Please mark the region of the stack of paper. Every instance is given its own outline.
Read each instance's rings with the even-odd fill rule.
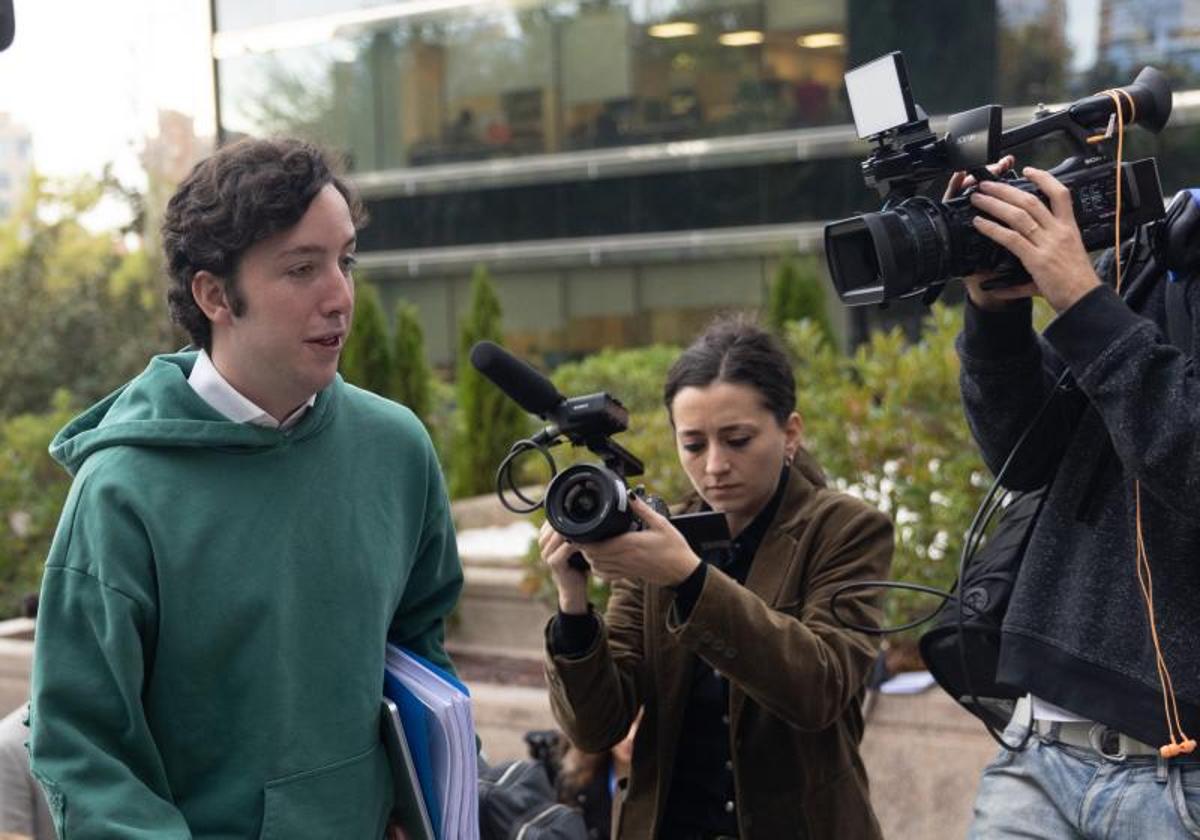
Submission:
[[[477,785],[478,774],[475,732],[468,689],[456,678],[432,663],[408,651],[389,644],[385,672],[385,694],[396,703],[434,832],[442,840],[479,837]]]

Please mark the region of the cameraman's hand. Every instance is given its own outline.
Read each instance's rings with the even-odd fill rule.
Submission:
[[[602,541],[583,546],[583,552],[597,575],[606,581],[624,578],[644,581],[659,585],[672,586],[682,583],[700,564],[700,559],[691,549],[682,534],[664,517],[636,496],[631,496],[632,512],[646,525],[643,530],[633,531]]]
[[[999,288],[991,290],[983,288],[984,283],[996,276],[990,273],[978,273],[962,278],[968,295],[975,306],[984,310],[997,310],[1005,308],[1009,301],[1033,296],[1038,290],[1032,282],[1016,286]],[[961,171],[953,174],[948,182],[943,201],[952,199],[968,188],[976,185],[976,178]],[[1015,157],[1008,155],[986,168],[996,177],[1012,169],[1015,164]]]
[[[1038,291],[1058,313],[1063,312],[1100,283],[1085,249],[1075,219],[1069,190],[1048,172],[1027,166],[1022,172],[1050,202],[1049,209],[1036,196],[999,182],[984,182],[970,198],[973,206],[1004,224],[977,215],[973,220],[974,227],[982,234],[1008,250],[1019,259],[1033,279]]]
[[[539,550],[543,560],[549,566],[553,580],[558,591],[558,602],[560,611],[569,614],[585,614],[588,610],[587,583],[587,572],[572,568],[569,564],[569,558],[578,551],[578,547],[570,543],[547,523],[542,524],[538,537]]]

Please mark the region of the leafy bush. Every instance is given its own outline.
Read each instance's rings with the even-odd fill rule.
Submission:
[[[62,467],[51,459],[47,449],[53,435],[70,420],[74,413],[72,401],[66,392],[60,391],[53,398],[53,409],[47,414],[24,414],[0,421],[0,619],[19,615],[22,596],[39,590],[42,570],[60,513],[70,485],[70,477]]]
[[[41,178],[34,178],[24,204],[0,228],[0,344],[7,351],[0,354],[0,417],[50,411],[53,394],[59,387],[70,391],[83,405],[100,398],[143,370],[149,356],[179,347],[184,339],[170,328],[157,260],[144,251],[126,252],[118,232],[94,233],[83,224],[83,217],[118,189],[113,183],[87,181],[54,187]]]
[[[875,334],[850,357],[833,351],[817,326],[807,320],[788,325],[785,338],[795,362],[799,411],[805,421],[805,442],[824,467],[835,486],[857,495],[891,516],[896,524],[896,549],[892,569],[892,578],[946,589],[952,583],[967,527],[990,479],[970,435],[961,407],[958,385],[959,362],[953,345],[961,324],[961,309],[935,305],[926,321],[920,342],[910,345],[899,329]],[[895,592],[888,597],[888,623],[907,621],[937,606],[935,599]]]

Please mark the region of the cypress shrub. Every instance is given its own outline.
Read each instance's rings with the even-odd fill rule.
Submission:
[[[470,351],[477,341],[488,340],[502,344],[502,310],[494,286],[485,267],[477,266],[473,274],[469,309],[460,328],[457,361],[457,414],[454,445],[451,455],[451,495],[457,498],[487,493],[494,491],[496,470],[514,441],[527,435],[530,423],[522,409],[474,369],[469,360]]]
[[[834,343],[834,334],[827,311],[825,290],[819,269],[813,257],[797,258],[789,255],[780,262],[770,289],[766,320],[768,327],[778,335],[784,335],[786,323],[807,319],[816,324],[827,342]]]
[[[380,395],[387,395],[390,388],[392,363],[386,319],[377,290],[370,283],[360,282],[357,286],[353,322],[339,361],[339,370],[346,381]]]
[[[428,426],[432,406],[431,385],[432,375],[425,352],[423,332],[416,306],[401,300],[396,307],[393,325],[391,381],[388,391],[391,398],[407,406]]]

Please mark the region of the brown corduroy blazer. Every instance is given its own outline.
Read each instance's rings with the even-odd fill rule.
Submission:
[[[741,840],[873,840],[881,834],[871,807],[866,773],[857,751],[863,730],[860,699],[878,647],[873,637],[843,628],[830,614],[830,597],[839,586],[850,581],[887,578],[893,547],[892,525],[886,516],[857,499],[827,488],[817,463],[802,449],[790,472],[782,503],[756,554],[744,587],[712,566],[688,621],[680,623],[671,589],[630,581],[616,582],[596,644],[579,659],[547,654],[547,674],[554,714],[568,736],[583,750],[602,752],[623,738],[641,706],[646,709],[635,739],[631,774],[613,830],[613,837],[644,840],[660,832],[693,667],[714,667],[730,680],[730,733]],[[877,626],[882,617],[877,590],[862,590],[839,599],[839,615],[858,625]]]

